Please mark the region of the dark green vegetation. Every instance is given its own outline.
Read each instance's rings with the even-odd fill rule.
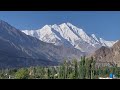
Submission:
[[[95,61],[92,59],[94,58],[88,59],[84,57],[82,57],[80,61],[78,61],[75,59],[71,61],[67,61],[65,60],[62,65],[56,66],[43,67],[39,66],[26,68],[12,69],[4,69],[0,70],[0,79],[98,79],[98,77],[109,77],[110,72],[111,73],[114,73],[119,79],[120,75],[120,68],[116,66],[112,67],[101,67],[99,68],[95,67]]]

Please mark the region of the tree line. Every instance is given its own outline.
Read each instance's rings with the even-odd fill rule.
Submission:
[[[0,72],[0,79],[98,79],[100,77],[109,77],[110,72],[111,73],[114,73],[119,79],[120,75],[120,68],[116,66],[110,67],[99,67],[99,68],[95,65],[96,63],[94,59],[92,58],[89,59],[84,57],[81,57],[81,59],[79,61],[75,59],[70,61],[64,60],[64,62],[57,66],[42,66],[30,67],[15,69],[1,69]]]

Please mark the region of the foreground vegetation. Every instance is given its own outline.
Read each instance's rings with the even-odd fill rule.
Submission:
[[[101,67],[99,68],[95,67],[95,62],[92,57],[90,60],[85,58],[86,57],[82,57],[80,61],[78,61],[75,59],[71,61],[67,62],[68,61],[64,61],[64,63],[58,66],[53,66],[45,67],[39,66],[26,68],[14,69],[4,69],[0,70],[0,79],[98,79],[98,77],[109,77],[110,72],[111,73],[114,73],[119,79],[120,75],[120,68],[116,66],[112,67]]]

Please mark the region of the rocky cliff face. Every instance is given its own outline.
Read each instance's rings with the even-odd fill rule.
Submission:
[[[116,42],[111,48],[103,47],[102,47],[96,51],[94,51],[96,52],[92,55],[97,62],[104,63],[107,65],[111,64],[116,65],[116,63],[119,67],[120,65],[120,41]]]

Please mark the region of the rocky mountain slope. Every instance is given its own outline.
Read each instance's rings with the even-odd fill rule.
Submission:
[[[62,46],[56,46],[52,44],[43,42],[36,38],[25,34],[19,30],[12,26],[8,24],[8,23],[1,20],[0,21],[0,67],[2,68],[19,67],[28,66],[45,65],[56,65],[60,62],[66,58],[66,59],[71,60],[73,58],[78,58],[84,54],[80,51],[74,48],[69,48]]]
[[[116,42],[111,48],[103,47],[102,47],[96,51],[94,51],[96,52],[92,55],[97,62],[106,63],[103,65],[110,65],[110,64],[114,65],[118,64],[116,65],[120,66],[120,41]]]

